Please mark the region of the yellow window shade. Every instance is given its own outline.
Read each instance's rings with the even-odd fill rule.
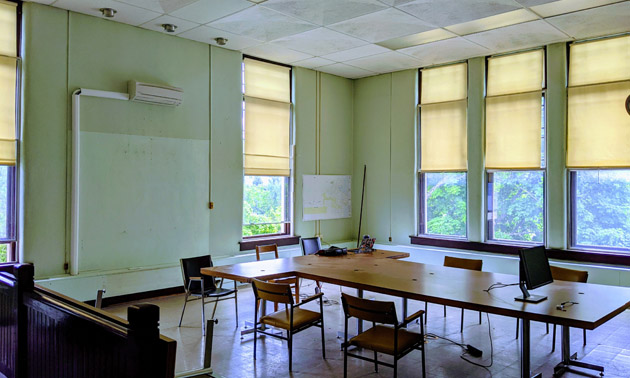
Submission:
[[[16,125],[16,61],[14,58],[0,57],[0,165],[15,165],[16,153],[15,141],[16,137],[15,133]]]
[[[267,175],[290,176],[290,124],[291,104],[255,98],[245,97],[245,146],[244,169],[246,175]]]
[[[466,99],[454,102],[423,105],[421,109],[421,171],[425,172],[438,171],[467,171],[467,122],[466,117],[467,103]]]
[[[434,68],[424,69],[422,71],[421,104],[426,104],[460,100],[467,98],[467,63],[456,64]]]
[[[16,57],[17,55],[16,47],[17,27],[16,4],[5,2],[0,0],[0,55]]]
[[[569,86],[576,86],[617,81],[630,80],[630,36],[619,37],[570,45]]]
[[[494,96],[535,91],[543,89],[544,83],[544,50],[540,49],[511,55],[495,57],[488,59],[487,96]]]
[[[567,166],[574,168],[619,167],[630,167],[630,117],[625,109],[625,100],[630,94],[630,81],[587,86],[568,89],[568,133]]]
[[[245,59],[245,95],[251,97],[261,98],[269,100],[283,102],[287,103],[291,102],[290,93],[290,68],[278,65],[251,59]]]
[[[487,97],[486,102],[486,168],[493,169],[536,169],[541,167],[541,91],[528,93],[495,97]]]

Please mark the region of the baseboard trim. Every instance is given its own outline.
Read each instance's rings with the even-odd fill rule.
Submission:
[[[184,293],[184,286],[178,286],[174,287],[161,289],[142,292],[128,294],[117,296],[110,297],[106,297],[102,298],[102,308],[109,306],[122,303],[136,301],[163,296],[178,294]],[[83,302],[94,307],[96,300],[90,300]]]

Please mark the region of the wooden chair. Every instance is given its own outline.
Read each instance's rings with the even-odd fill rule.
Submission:
[[[588,271],[576,270],[553,266],[550,266],[552,276],[554,280],[586,283],[588,279]],[[552,353],[555,351],[556,339],[556,330],[557,326],[555,323],[553,326]],[[516,322],[516,334],[518,339],[519,324],[519,320],[517,317]],[[586,345],[586,329],[583,329],[583,345]],[[546,323],[546,330],[549,334],[549,323]]]
[[[443,266],[478,271],[482,271],[483,260],[473,259],[457,258],[455,257],[445,256]],[[461,312],[461,316],[460,333],[463,332],[464,316],[464,310],[462,307]],[[482,315],[479,311],[479,324],[483,323],[482,322]],[[425,304],[425,313],[427,312],[428,308],[426,301]],[[446,307],[444,304],[444,317],[446,317]],[[427,318],[425,314],[425,323]]]
[[[342,304],[345,314],[344,347],[344,378],[347,377],[347,357],[349,356],[374,363],[375,371],[378,372],[378,364],[394,368],[394,377],[397,377],[397,364],[398,360],[414,350],[422,350],[422,376],[425,377],[425,358],[423,322],[421,320],[424,311],[420,310],[398,323],[394,302],[384,302],[358,298],[342,293]],[[348,320],[352,317],[372,322],[374,327],[348,340]],[[374,351],[374,359],[349,353],[348,346],[356,346]],[[407,325],[418,318],[420,318],[420,333],[412,332],[405,329]],[[391,364],[378,360],[377,353],[392,355],[395,363]]]
[[[316,254],[318,251],[322,249],[320,237],[311,237],[309,238],[302,238],[301,241],[302,251],[304,256]],[[322,286],[321,282],[315,280],[316,286],[315,293],[321,292]]]
[[[269,280],[269,282],[278,283],[289,284],[294,292],[295,299],[295,303],[299,303],[299,281],[298,277],[288,277],[279,279]],[[279,257],[277,244],[268,245],[256,246],[256,257],[257,261],[260,261],[261,255],[263,253],[275,252],[274,253],[276,259],[280,258]],[[274,302],[274,311],[278,311],[278,304]]]
[[[255,308],[254,341],[254,361],[256,358],[257,333],[262,333],[266,335],[282,339],[288,341],[289,357],[289,371],[292,371],[292,355],[293,335],[312,326],[321,328],[322,355],[325,360],[325,348],[324,329],[322,292],[307,298],[298,304],[294,304],[293,297],[289,284],[265,282],[259,280],[253,279],[252,284],[256,303]],[[264,300],[289,305],[289,307],[271,314],[265,315],[258,319],[259,301]],[[287,337],[262,330],[257,327],[263,324],[283,329],[287,331]],[[300,308],[305,304],[313,301],[319,299],[320,313]]]
[[[226,289],[222,288],[223,282],[223,278],[216,281],[214,277],[204,276],[201,275],[201,268],[206,267],[212,267],[213,265],[210,254],[196,257],[180,259],[180,263],[185,291],[185,299],[178,327],[181,327],[182,322],[187,302],[192,300],[201,299],[202,304],[201,308],[202,312],[202,331],[205,336],[206,323],[205,318],[205,305],[204,298],[213,298],[214,307],[212,315],[213,319],[215,315],[218,301],[230,299],[234,299],[235,303],[235,317],[236,325],[238,326],[237,284],[234,280],[234,289]],[[233,297],[227,297],[233,294]],[[195,298],[189,299],[191,297]]]

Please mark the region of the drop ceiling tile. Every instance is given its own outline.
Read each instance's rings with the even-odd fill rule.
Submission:
[[[443,27],[462,23],[499,14],[515,10],[523,7],[513,0],[477,0],[455,1],[433,0],[417,0],[397,7],[398,8],[415,16],[422,20],[429,22],[437,26]]]
[[[245,54],[281,63],[290,64],[294,62],[307,59],[312,57],[311,55],[300,52],[272,44],[267,43],[247,48],[241,51]]]
[[[549,17],[553,16],[587,9],[600,6],[619,2],[623,0],[561,0],[531,7],[531,10],[543,17]]]
[[[377,42],[415,33],[426,31],[434,29],[434,27],[412,16],[394,8],[388,8],[388,9],[352,19],[331,25],[329,27],[340,32],[345,33],[370,42]]]
[[[401,5],[412,1],[414,0],[380,0],[381,2],[392,6],[396,6]]]
[[[416,68],[421,66],[421,62],[413,57],[392,51],[382,54],[374,55],[345,62],[347,64],[367,70],[380,73],[392,72],[395,71],[412,68]]]
[[[367,44],[367,42],[323,27],[286,37],[275,40],[271,43],[312,55],[319,56],[353,48]]]
[[[378,54],[383,53],[390,51],[389,49],[373,44],[368,44],[366,45],[347,50],[341,51],[323,56],[323,58],[329,59],[338,62],[342,62],[350,60]]]
[[[550,25],[546,22],[541,20],[537,20],[487,31],[466,36],[467,39],[473,42],[486,47],[496,53],[541,46],[551,43],[570,40],[571,38]]]
[[[260,6],[254,6],[211,23],[208,26],[212,27],[266,42],[287,36],[303,32],[317,28],[316,25],[294,18]]]
[[[135,26],[140,25],[161,15],[158,13],[126,4],[117,2],[110,0],[59,0],[54,3],[55,7],[61,8],[102,18],[104,18],[99,9],[104,8],[112,8],[117,10],[115,17],[108,20],[134,25]]]
[[[208,23],[223,17],[253,6],[254,4],[246,0],[198,0],[198,1],[170,13],[170,14],[176,17],[202,24]]]
[[[497,15],[484,18],[446,27],[446,29],[451,31],[459,35],[465,35],[511,25],[540,19],[537,15],[530,11],[525,9],[520,9],[508,12]]]
[[[161,13],[168,13],[176,10],[180,8],[198,1],[199,0],[115,0],[117,1],[140,7],[146,9]]]
[[[386,5],[376,0],[320,0],[316,1],[294,0],[269,0],[264,3],[264,7],[272,9],[282,13],[296,17],[318,25],[327,25],[360,16],[387,8]]]
[[[343,77],[353,79],[374,75],[378,73],[351,66],[341,63],[337,63],[335,64],[329,65],[318,68],[318,72],[319,71]]]
[[[456,34],[455,34],[443,29],[435,29],[429,31],[423,32],[379,42],[378,45],[395,50],[418,45],[437,41],[456,37]]]
[[[184,32],[199,26],[199,24],[177,18],[168,15],[164,15],[143,24],[140,27],[151,30],[161,32],[165,34],[174,35],[178,35]],[[174,33],[167,33],[163,28],[162,24],[172,24],[178,26]]]
[[[315,69],[315,68],[327,65],[335,64],[335,62],[330,60],[319,57],[313,57],[315,58],[304,59],[306,60],[297,61],[293,63],[294,65],[311,69]]]
[[[444,40],[398,50],[398,52],[413,56],[421,62],[423,66],[452,62],[462,60],[473,57],[488,55],[490,51],[463,38],[459,37]]]
[[[567,14],[549,18],[548,17],[547,21],[558,28],[576,39],[606,35],[630,31],[630,2],[620,3]]]
[[[529,7],[535,6],[552,2],[556,1],[558,0],[516,0],[516,1],[524,6]]]
[[[185,38],[217,46],[220,46],[216,43],[215,38],[219,37],[228,38],[227,44],[221,47],[233,50],[239,50],[260,44],[262,43],[256,40],[227,32],[203,25],[182,33],[178,36]]]

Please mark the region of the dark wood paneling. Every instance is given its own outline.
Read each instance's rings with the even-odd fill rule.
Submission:
[[[300,241],[301,236],[292,236],[285,235],[279,236],[266,238],[262,239],[246,239],[240,242],[240,251],[250,250],[254,250],[257,246],[262,245],[266,245],[275,244],[278,246],[297,245]]]

